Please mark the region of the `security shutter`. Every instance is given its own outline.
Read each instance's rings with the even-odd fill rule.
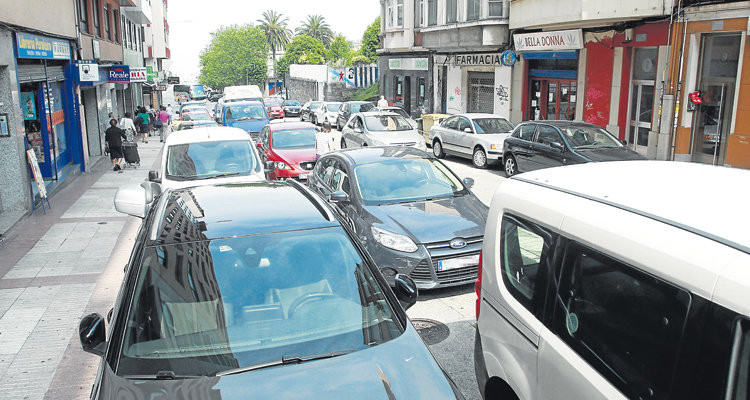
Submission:
[[[469,84],[469,93],[468,112],[475,113],[493,113],[494,109],[494,73],[483,73],[469,72],[468,78]]]
[[[17,74],[19,83],[21,83],[45,81],[45,72],[44,65],[38,64],[19,64],[17,67]],[[65,80],[64,74],[64,70],[62,66],[47,66],[47,72],[49,81],[61,81]]]

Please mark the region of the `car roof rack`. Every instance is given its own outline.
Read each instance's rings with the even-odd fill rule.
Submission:
[[[286,182],[291,186],[296,188],[300,192],[307,198],[314,203],[315,206],[328,221],[333,222],[337,221],[333,214],[317,195],[313,193],[310,189],[303,185],[299,182],[293,179],[287,179]]]

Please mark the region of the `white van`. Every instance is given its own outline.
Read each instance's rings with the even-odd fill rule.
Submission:
[[[477,333],[475,343],[475,368],[480,391],[485,399],[750,399],[750,171],[675,162],[629,161],[575,165],[520,174],[502,183],[494,195],[486,227],[477,292]]]

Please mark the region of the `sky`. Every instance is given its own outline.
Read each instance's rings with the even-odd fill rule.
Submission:
[[[223,25],[242,24],[248,23],[257,24],[257,20],[261,18],[264,10],[272,9],[289,17],[288,26],[293,32],[309,14],[322,14],[333,31],[342,34],[350,40],[359,41],[368,25],[372,23],[380,14],[380,0],[273,0],[269,1],[251,0],[170,0],[167,19],[170,27],[169,42],[172,64],[170,68],[173,74],[179,76],[182,82],[196,81],[199,73],[199,53],[210,43],[210,33]]]

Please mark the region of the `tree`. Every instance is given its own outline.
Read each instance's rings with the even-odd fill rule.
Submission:
[[[200,63],[201,69],[199,81],[204,84],[216,89],[222,89],[227,86],[246,84],[262,84],[266,77],[267,67],[267,59],[269,48],[265,35],[260,28],[249,25],[240,26],[234,25],[227,27],[222,27],[211,34],[212,38],[210,44],[200,53]]]
[[[306,20],[297,30],[297,35],[308,35],[321,41],[325,47],[329,46],[333,38],[333,32],[323,16],[319,15],[309,15]]]
[[[272,53],[274,64],[276,61],[276,52],[285,48],[289,42],[292,34],[291,30],[287,28],[288,18],[284,17],[283,15],[272,10],[263,12],[263,19],[258,20],[260,29],[262,30],[266,37],[267,41]]]
[[[325,59],[333,64],[340,64],[341,66],[350,65],[352,56],[353,56],[352,47],[349,41],[342,35],[337,35],[330,45]]]
[[[286,74],[289,70],[289,65],[294,64],[323,64],[327,53],[327,50],[321,41],[308,35],[297,35],[287,46],[285,54],[279,61],[277,67],[278,74]]]
[[[376,51],[380,46],[380,41],[379,37],[380,31],[380,27],[381,21],[379,17],[365,30],[362,41],[362,46],[359,51],[359,54],[363,55],[371,63],[377,62],[378,56]]]

